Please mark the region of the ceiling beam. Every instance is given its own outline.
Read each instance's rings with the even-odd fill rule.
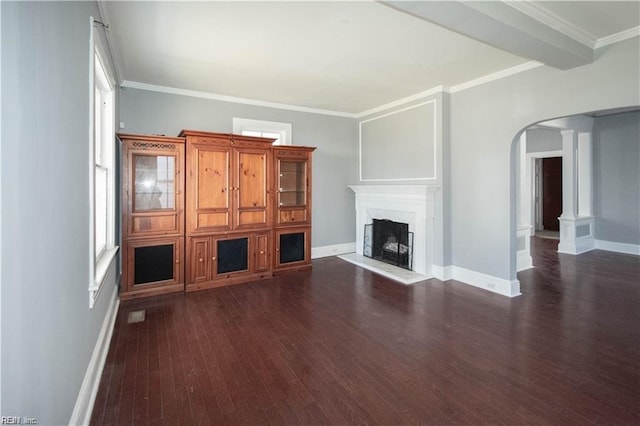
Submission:
[[[379,0],[379,2],[395,9],[441,26],[518,56],[535,60],[559,69],[570,69],[593,62],[594,52],[592,48],[581,43],[546,24],[539,21],[502,1],[429,1]]]

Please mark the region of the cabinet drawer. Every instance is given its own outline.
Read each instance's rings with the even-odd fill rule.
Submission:
[[[132,227],[129,236],[145,235],[163,233],[180,233],[180,228],[177,222],[177,214],[170,214],[165,216],[158,215],[152,216],[132,216]]]
[[[280,209],[279,213],[278,224],[297,223],[304,223],[308,221],[307,214],[307,208],[303,209],[298,209],[286,210]]]

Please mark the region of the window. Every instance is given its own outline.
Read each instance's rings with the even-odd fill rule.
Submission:
[[[90,118],[91,140],[90,196],[91,216],[91,221],[93,228],[92,248],[90,258],[90,281],[89,285],[90,299],[90,308],[94,305],[106,276],[109,267],[114,258],[118,248],[115,244],[115,176],[114,172],[115,130],[114,124],[115,118],[114,91],[103,49],[96,32],[101,31],[95,28],[97,24],[91,19],[92,36],[91,43],[90,76],[93,88],[91,93],[93,108]]]
[[[274,145],[292,145],[292,124],[286,123],[238,118],[233,118],[233,132],[236,134],[241,134],[247,136],[253,136],[271,138],[276,139]]]

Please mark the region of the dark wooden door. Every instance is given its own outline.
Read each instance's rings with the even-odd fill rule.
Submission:
[[[562,157],[554,157],[552,158],[544,158],[542,166],[543,182],[543,203],[542,207],[543,225],[543,230],[559,231],[559,223],[558,218],[562,213]]]

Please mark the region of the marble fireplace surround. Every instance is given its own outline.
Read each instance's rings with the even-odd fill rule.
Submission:
[[[353,185],[348,187],[355,192],[356,224],[356,253],[340,256],[341,258],[405,284],[410,284],[434,277],[432,270],[434,247],[434,230],[435,196],[440,187],[435,185]],[[364,225],[372,223],[373,219],[386,219],[409,224],[409,232],[414,232],[413,272],[375,260],[363,256]]]

